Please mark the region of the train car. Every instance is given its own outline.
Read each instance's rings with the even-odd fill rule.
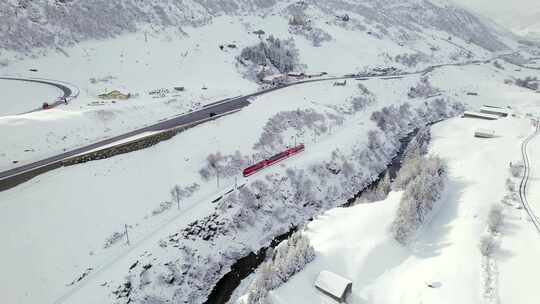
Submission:
[[[256,173],[257,172],[261,170],[265,167],[267,166],[266,160],[264,160],[251,166],[243,170],[243,176],[246,177]]]
[[[289,149],[287,151],[290,155],[299,153],[304,151],[305,149],[305,148],[304,144],[301,144],[297,146]]]
[[[298,153],[302,152],[306,149],[303,143],[295,147],[290,148],[271,157],[255,164],[243,170],[243,176],[246,177],[254,174],[266,167],[271,166]]]
[[[284,151],[284,152],[279,153],[271,157],[266,160],[268,166],[272,165],[288,157],[289,157],[290,153],[289,155],[288,151]]]

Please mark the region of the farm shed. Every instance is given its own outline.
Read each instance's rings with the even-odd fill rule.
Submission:
[[[490,120],[496,120],[500,117],[499,116],[491,114],[482,113],[469,111],[465,111],[463,115],[464,118],[474,118]]]
[[[476,137],[483,138],[494,138],[496,135],[495,131],[487,129],[477,129],[475,132],[474,136]]]
[[[509,110],[502,108],[486,106],[483,106],[480,110],[481,113],[495,115],[502,117],[506,117],[510,114]]]
[[[324,294],[330,297],[340,303],[345,303],[346,298],[348,294],[352,291],[352,281],[349,280],[329,271],[321,271],[315,282],[315,287],[319,290]]]
[[[263,78],[262,82],[266,84],[275,85],[279,85],[285,83],[287,80],[287,76],[282,74],[278,74],[276,75],[270,75]]]

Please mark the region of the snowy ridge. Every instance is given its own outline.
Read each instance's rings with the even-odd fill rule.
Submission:
[[[455,6],[423,0],[370,0],[356,1],[342,0],[320,1],[315,0],[298,2],[292,1],[258,0],[224,0],[220,1],[202,0],[170,1],[149,3],[144,1],[126,0],[112,2],[104,0],[86,1],[56,1],[40,0],[36,1],[18,0],[10,0],[0,3],[0,15],[9,29],[0,33],[0,48],[8,50],[19,50],[27,52],[37,47],[63,47],[84,40],[110,38],[126,32],[133,32],[145,25],[151,25],[154,31],[162,28],[175,27],[182,33],[181,26],[200,26],[211,22],[215,16],[255,13],[263,15],[278,12],[283,13],[287,19],[291,17],[289,9],[280,10],[288,4],[313,7],[323,12],[325,19],[332,20],[336,13],[351,14],[351,23],[354,29],[371,32],[378,37],[393,37],[400,40],[417,39],[430,31],[441,31],[477,45],[489,51],[507,50],[507,45],[494,28],[485,24],[475,16],[465,10]]]

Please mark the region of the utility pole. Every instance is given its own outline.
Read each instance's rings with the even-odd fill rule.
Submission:
[[[125,224],[125,233],[128,247],[130,244],[130,242],[128,232],[128,226],[129,225]]]
[[[235,177],[235,183],[234,188],[236,192],[238,188],[237,183],[237,177]]]
[[[217,187],[218,191],[220,189],[219,176],[219,171],[217,167],[215,168],[216,170],[216,175]]]

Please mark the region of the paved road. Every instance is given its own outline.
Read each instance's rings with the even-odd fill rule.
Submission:
[[[529,204],[527,195],[528,185],[530,177],[530,161],[528,153],[528,145],[533,138],[539,134],[540,130],[540,126],[538,123],[536,126],[535,132],[525,139],[521,147],[521,151],[524,164],[524,172],[522,180],[520,184],[519,193],[520,199],[525,209],[537,231],[540,233],[540,221]]]
[[[208,105],[197,111],[177,116],[170,119],[159,122],[155,124],[85,146],[38,161],[5,171],[0,173],[0,192],[9,189],[38,175],[60,167],[62,166],[62,161],[70,157],[88,152],[113,143],[122,140],[150,131],[164,131],[206,120],[212,115],[218,115],[243,108],[249,104],[249,99],[275,91],[294,86],[317,82],[353,79],[363,80],[420,74],[425,74],[431,72],[435,69],[447,66],[459,66],[473,64],[479,64],[489,62],[489,60],[485,61],[475,61],[460,63],[443,64],[432,66],[422,70],[414,72],[407,72],[389,75],[374,75],[370,76],[358,75],[351,75],[340,77],[317,78],[305,80],[274,87],[251,94],[222,100],[212,104]],[[30,81],[50,84],[55,85],[45,80],[36,79],[32,80],[17,79],[24,81]],[[63,87],[64,92],[68,93],[69,88],[59,84],[59,87]],[[14,80],[18,78],[11,78]]]
[[[55,87],[59,89],[63,92],[63,95],[53,102],[45,101],[43,102],[48,102],[51,108],[55,107],[64,103],[64,99],[68,101],[78,97],[79,93],[78,89],[74,86],[69,85],[66,83],[59,81],[51,80],[47,79],[33,78],[11,77],[4,76],[0,78],[0,80],[9,80],[14,81],[29,82],[34,83],[43,84]],[[35,109],[24,113],[36,112],[37,111],[44,110],[40,107]]]
[[[334,81],[344,79],[356,78],[356,76],[349,76],[345,77],[336,77],[317,79],[312,79],[301,81],[267,89],[248,95],[225,99],[206,106],[196,111],[174,117],[143,128],[110,138],[82,147],[69,151],[41,160],[14,168],[6,171],[0,172],[0,191],[3,191],[28,180],[38,175],[62,166],[62,160],[97,149],[128,138],[150,131],[164,131],[206,120],[211,116],[218,115],[237,110],[249,105],[248,99],[289,87],[308,83],[324,81]]]

